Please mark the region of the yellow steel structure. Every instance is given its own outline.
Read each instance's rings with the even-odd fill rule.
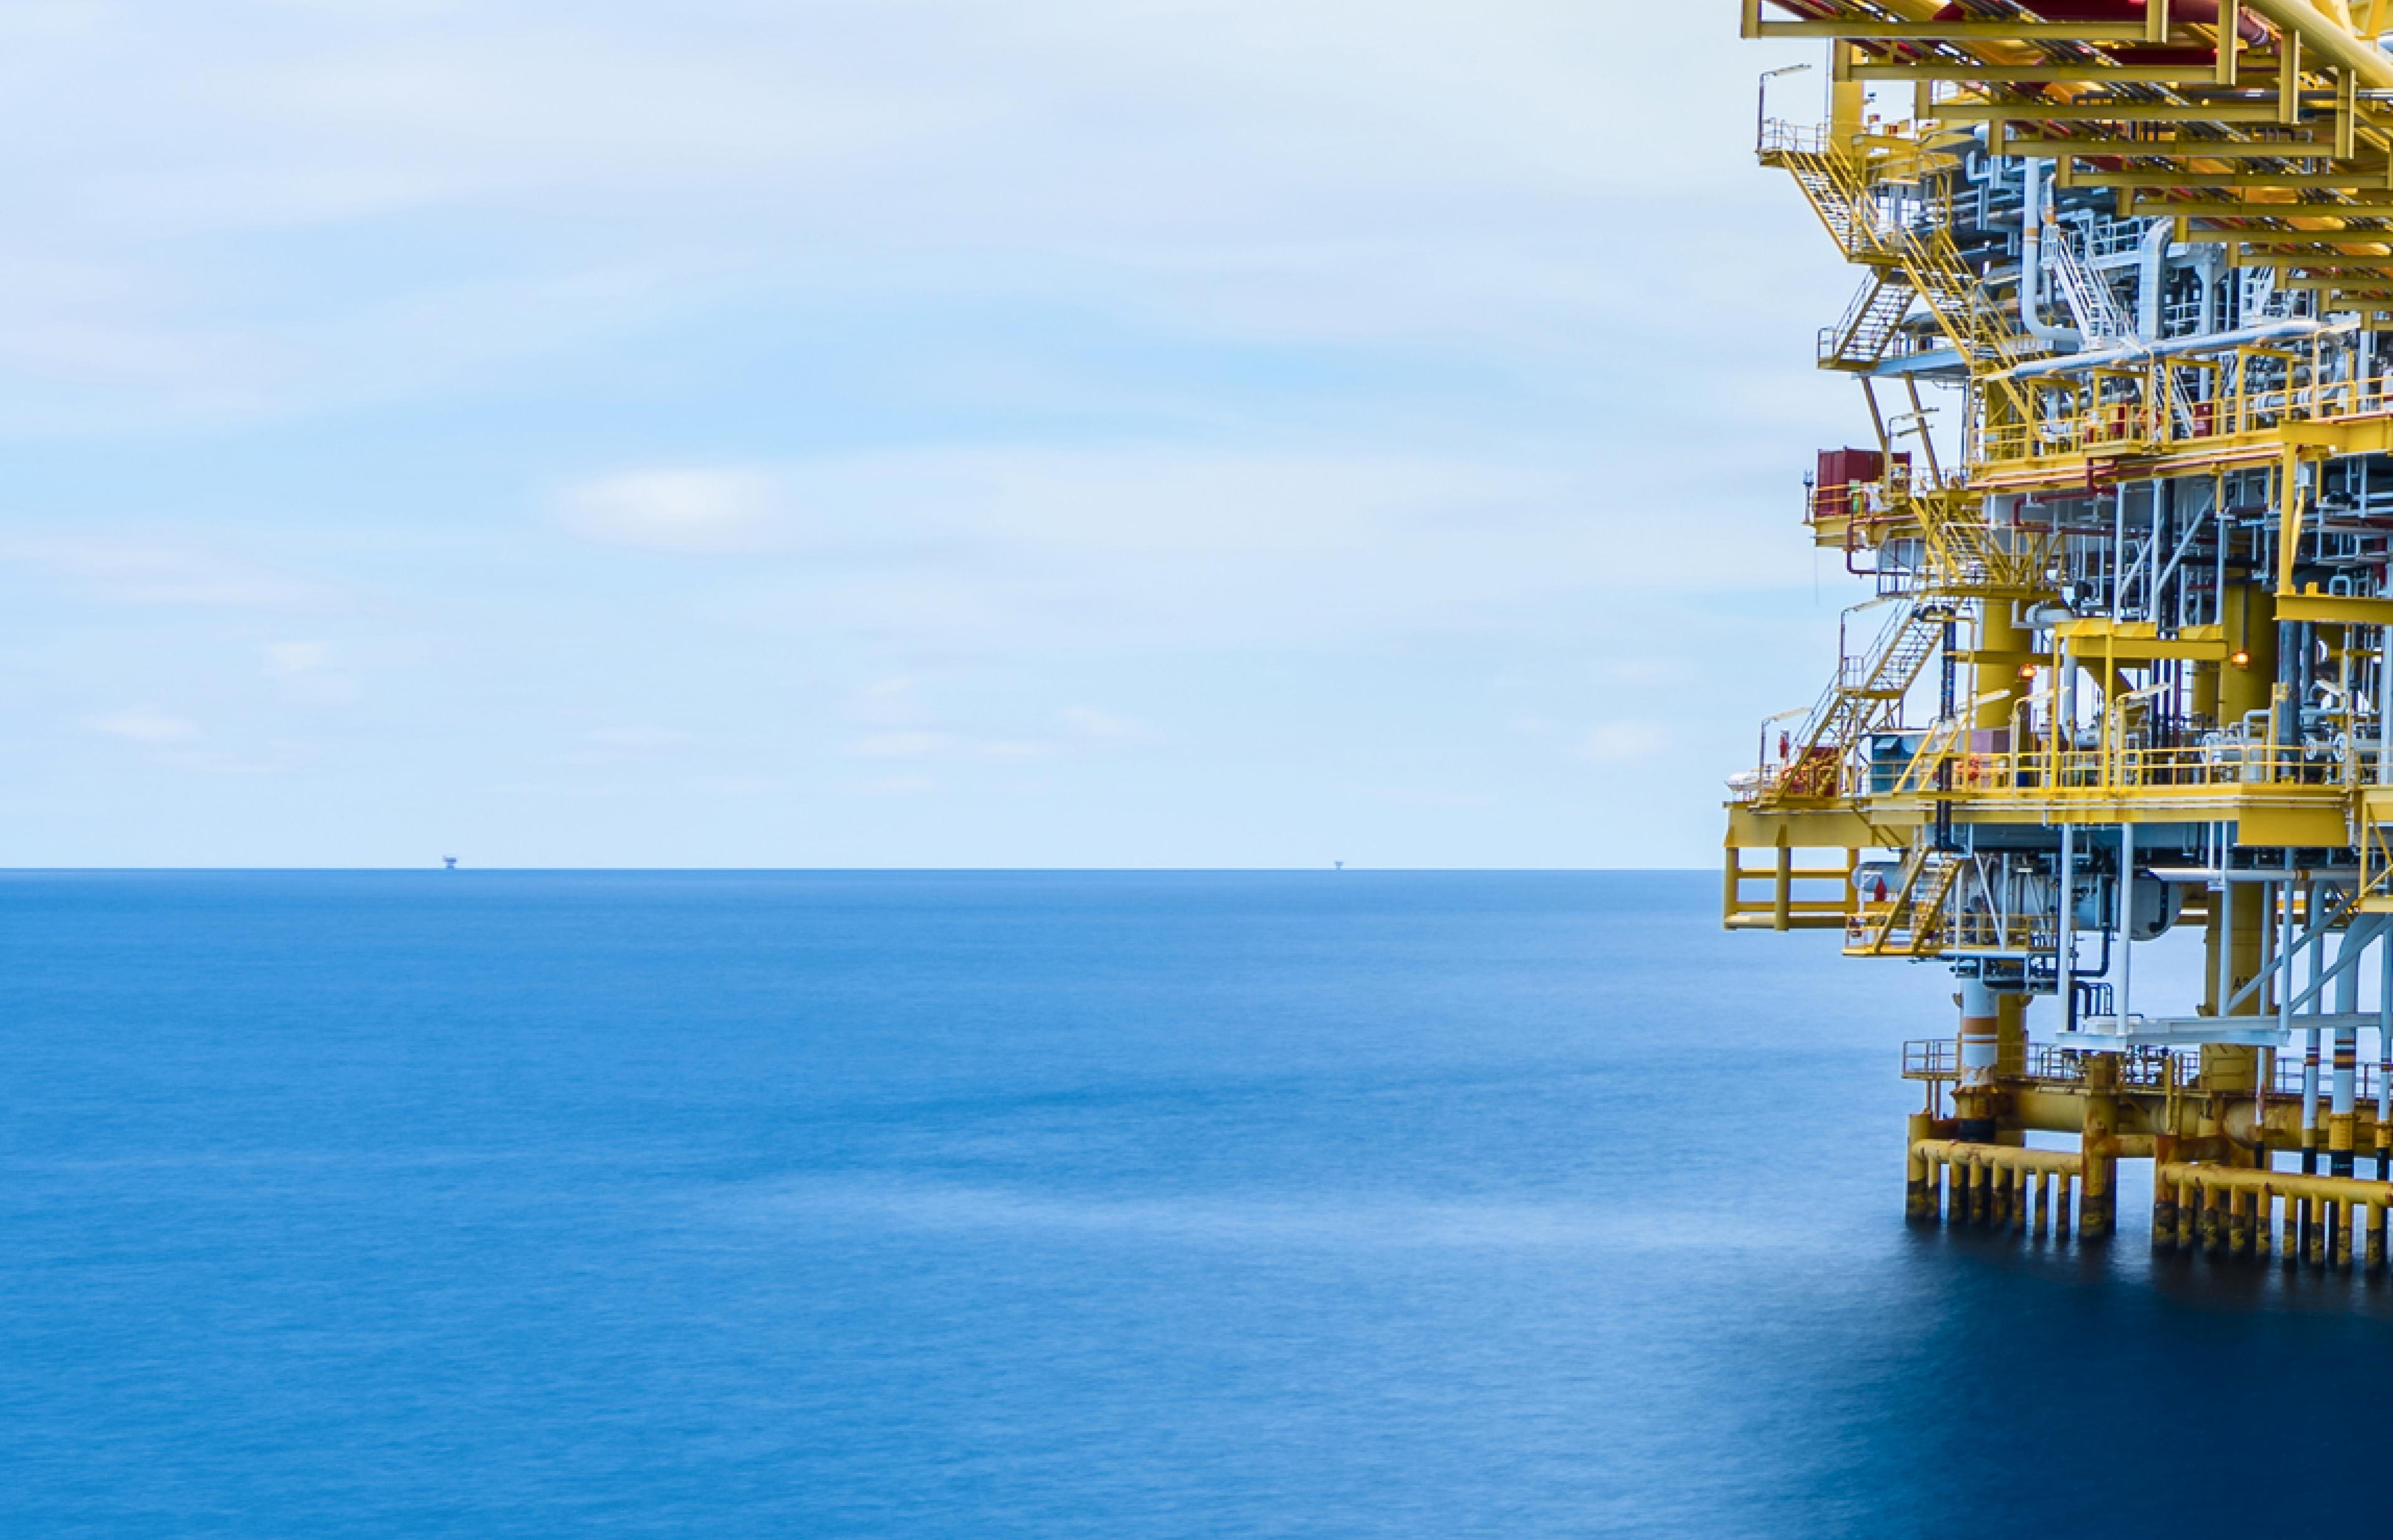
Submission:
[[[1820,366],[1860,381],[1873,424],[1867,448],[1823,452],[1805,513],[1812,539],[1874,581],[1877,597],[1850,613],[1836,671],[1813,704],[1763,723],[1756,763],[1730,782],[1723,911],[1731,929],[1838,929],[1849,955],[1946,965],[1960,984],[1955,1033],[1908,1046],[1904,1072],[1927,1089],[1909,1131],[1909,1212],[2063,1235],[2108,1236],[2118,1159],[2154,1161],[2156,1245],[2350,1266],[2357,1224],[2364,1267],[2383,1270],[2393,1193],[2393,0],[1740,0],[1745,36],[1815,40],[1827,50],[1824,122],[1760,114],[1759,158],[1788,175],[1860,283],[1816,345]],[[2132,995],[2137,951],[2175,928],[2202,935],[2201,997],[2141,1010]],[[2071,1152],[2028,1148],[2034,1131],[2074,1136]],[[2051,1028],[2029,1041],[2030,1004]]]

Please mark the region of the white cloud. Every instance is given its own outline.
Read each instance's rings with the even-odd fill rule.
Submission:
[[[1495,798],[1484,793],[1443,791],[1413,788],[1373,789],[1367,794],[1374,800],[1390,805],[1454,810],[1485,807],[1494,804]]]
[[[626,724],[594,729],[586,735],[588,741],[603,748],[639,751],[658,750],[677,746],[688,741],[687,735],[678,730],[648,724]]]
[[[1287,0],[895,0],[870,6],[760,6],[750,0],[503,7],[234,1],[210,7],[90,6],[73,27],[0,19],[0,41],[22,68],[0,106],[0,133],[46,147],[11,183],[22,233],[0,292],[0,396],[88,431],[147,415],[273,415],[477,383],[492,366],[761,293],[846,309],[860,298],[1042,290],[1204,336],[1468,339],[1545,354],[1581,350],[1588,323],[1733,327],[1736,306],[1769,308],[1785,281],[1728,254],[1743,213],[1722,200],[1766,200],[1739,143],[1755,71],[1800,53],[1684,26],[1672,9],[1497,0],[1477,7]],[[1734,266],[1737,285],[1705,282],[1705,306],[1656,305],[1622,269],[1636,262]],[[323,261],[323,232],[362,232],[381,251],[422,228],[446,228],[436,262]],[[1685,247],[1589,243],[1583,212],[1600,199],[1624,222],[1667,215]],[[1615,79],[1615,60],[1667,48],[1673,71]],[[1654,137],[1659,120],[1719,127]]]
[[[91,597],[109,604],[210,608],[282,608],[320,603],[327,596],[320,585],[296,580],[241,557],[202,546],[184,535],[163,537],[132,530],[115,537],[30,535],[0,540],[0,561],[18,564],[72,581]]]
[[[1,544],[38,721],[137,695],[177,703],[193,740],[88,731],[229,767],[306,701],[374,696],[328,722],[351,735],[313,823],[275,786],[244,814],[86,813],[85,847],[307,851],[438,800],[440,842],[495,783],[541,787],[462,843],[573,859],[645,830],[667,861],[683,830],[728,829],[731,857],[806,859],[819,839],[865,858],[1278,856],[1276,821],[1517,829],[1506,858],[1546,859],[1567,819],[1503,776],[1525,756],[1648,759],[1708,828],[1713,751],[1693,722],[1552,725],[1550,745],[1484,726],[1545,711],[1650,635],[1683,636],[1724,692],[1808,699],[1811,673],[1752,642],[1790,633],[1814,562],[1792,516],[1805,452],[1850,430],[1842,384],[1809,373],[1808,337],[1850,286],[1794,191],[1746,153],[1752,73],[1787,56],[1674,13],[1569,0],[1116,0],[476,5],[469,0],[236,0],[199,8],[98,3],[1,8],[0,132],[37,148],[11,179],[18,241],[0,263],[0,407],[18,447],[16,491]],[[796,802],[832,791],[1008,793],[949,829],[900,806],[768,830],[756,804],[684,805],[783,790]],[[1380,775],[1509,790],[1484,818],[1403,817],[1365,791]],[[1187,812],[1134,852],[1087,798],[1092,787]],[[1615,81],[1615,62],[1669,33],[1671,74]],[[1490,851],[1369,842],[1361,829],[1340,850],[1481,859]],[[705,751],[636,737],[644,721],[685,724]],[[605,778],[604,762],[670,754],[672,772]],[[1622,836],[1645,852],[1681,835],[1654,818]],[[1516,692],[1478,687],[1526,659]],[[1664,703],[1615,689],[1621,717]]]
[[[1051,740],[1013,737],[987,737],[928,729],[902,728],[871,733],[847,742],[844,751],[857,758],[896,760],[939,758],[951,760],[1019,761],[1045,758],[1054,753],[1059,746]]]
[[[883,759],[921,757],[940,752],[948,748],[951,741],[946,734],[929,731],[892,731],[870,734],[848,744],[847,752],[857,757]]]
[[[789,790],[789,783],[781,777],[758,776],[713,775],[694,777],[687,783],[691,791],[712,797],[752,797],[778,794]]]
[[[1136,719],[1082,706],[1066,707],[1060,714],[1072,732],[1084,738],[1102,742],[1129,744],[1152,742],[1157,735],[1148,724]]]
[[[1599,670],[1606,679],[1618,684],[1640,687],[1649,687],[1681,682],[1691,677],[1693,671],[1685,659],[1672,656],[1646,656],[1603,659]]]
[[[598,542],[667,553],[720,555],[752,552],[770,543],[778,513],[778,490],[769,477],[739,470],[667,468],[604,476],[569,489],[560,515],[565,527],[575,534]]]
[[[353,703],[360,695],[356,681],[337,667],[337,652],[332,643],[320,641],[285,641],[267,644],[261,650],[264,673],[275,683],[281,698],[294,703],[313,706],[339,706]]]
[[[1662,751],[1669,742],[1667,732],[1656,724],[1637,720],[1619,720],[1596,725],[1580,739],[1576,751],[1580,758],[1598,763],[1624,763],[1648,760]]]
[[[331,644],[319,641],[284,641],[267,644],[262,649],[265,671],[269,677],[284,678],[329,670],[333,665],[334,652]]]
[[[137,706],[83,718],[83,724],[88,731],[147,745],[165,745],[193,741],[202,736],[199,726],[185,718]]]
[[[582,744],[557,756],[562,763],[586,764],[655,761],[689,741],[687,735],[674,729],[648,724],[632,723],[597,727],[583,734]]]
[[[1186,554],[1338,550],[1386,534],[1426,533],[1471,518],[1510,522],[1564,496],[1563,478],[1518,466],[1395,454],[1206,452],[1168,446],[1079,449],[937,449],[817,458],[772,469],[671,467],[610,474],[566,489],[561,500],[563,527],[591,542],[680,554],[744,556],[765,552],[933,564],[1002,547]]]

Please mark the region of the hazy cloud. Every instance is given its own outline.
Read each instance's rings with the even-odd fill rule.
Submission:
[[[198,725],[181,717],[144,708],[128,708],[84,718],[83,725],[92,732],[146,745],[163,745],[190,742],[202,737]]]
[[[1652,722],[1623,720],[1602,724],[1589,730],[1577,743],[1578,757],[1598,763],[1626,763],[1650,759],[1667,747],[1669,737],[1665,729]]]
[[[770,544],[778,531],[777,489],[767,476],[736,470],[660,469],[601,477],[571,489],[566,495],[562,516],[565,527],[575,534],[598,542],[668,553],[724,555],[755,551]]]

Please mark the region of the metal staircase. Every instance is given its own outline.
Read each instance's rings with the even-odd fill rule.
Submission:
[[[1838,323],[1820,333],[1819,363],[1823,368],[1851,372],[1868,372],[1885,357],[1917,294],[1905,275],[1897,269],[1873,266]]]
[[[1894,880],[1881,894],[1864,890],[1858,910],[1849,924],[1845,956],[1916,959],[1938,955],[1943,948],[1947,927],[1946,909],[1968,858],[1958,854],[1941,851],[1926,842],[1912,846]]]
[[[1941,222],[1908,223],[1882,216],[1871,186],[1869,164],[1862,155],[1839,150],[1820,135],[1801,134],[1774,124],[1762,138],[1761,163],[1786,170],[1848,260],[1873,267],[1898,269],[1902,280],[1922,302],[1972,374],[2019,416],[2025,416],[2029,404],[2000,373],[2013,365],[2044,355],[2045,345],[2024,332],[2010,314],[1993,301]]]
[[[1955,714],[1932,723],[1908,763],[1897,776],[1891,789],[1893,795],[1924,795],[1939,790],[1939,772],[1965,752],[1969,719],[1964,714]]]
[[[1857,168],[1848,175],[1844,159],[1829,153],[1818,133],[1797,135],[1782,124],[1772,124],[1773,136],[1766,138],[1760,152],[1761,163],[1788,171],[1842,253],[1850,261],[1888,260],[1890,254],[1879,236],[1875,203]]]
[[[1899,706],[1941,643],[1948,614],[1932,607],[1904,606],[1886,626],[1865,655],[1842,660],[1838,677],[1811,711],[1781,770],[1758,799],[1765,804],[1785,799],[1835,797],[1844,790],[1845,766],[1853,750],[1900,710]]]
[[[2042,250],[2074,322],[2089,344],[2121,342],[2134,338],[2134,327],[2120,308],[2108,283],[2087,268],[2078,254],[2073,241],[2048,222]]]
[[[2050,537],[2030,530],[1997,529],[1985,521],[1983,497],[1954,489],[1928,488],[1908,493],[1900,504],[1917,524],[1929,556],[1926,591],[1950,598],[2024,597],[2041,591]]]

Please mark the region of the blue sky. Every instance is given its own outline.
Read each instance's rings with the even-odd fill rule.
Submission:
[[[630,865],[1710,866],[1723,776],[1750,756],[1757,719],[1817,693],[1851,586],[1796,526],[1808,455],[1862,429],[1851,390],[1810,370],[1811,339],[1850,286],[1790,187],[1749,161],[1754,76],[1787,56],[1735,40],[1733,7],[1694,7],[1666,41],[1651,6],[1251,0],[691,0],[659,6],[242,0],[190,8],[67,1],[0,13],[9,241],[1,255],[0,788],[9,865]]]

